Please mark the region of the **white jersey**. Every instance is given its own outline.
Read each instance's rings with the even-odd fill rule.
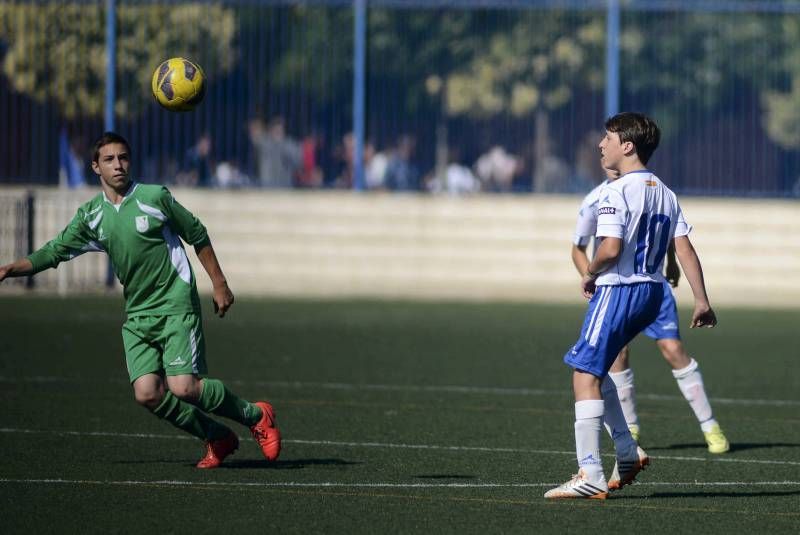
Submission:
[[[596,187],[584,197],[579,210],[577,222],[573,240],[574,244],[580,246],[588,246],[590,241],[595,236],[597,227],[597,207],[600,197],[600,192],[609,181],[604,181]]]
[[[602,273],[596,281],[597,285],[622,285],[643,282],[663,282],[663,263],[670,242],[673,238],[690,234],[691,228],[685,220],[675,194],[648,170],[633,171],[601,187],[598,205],[596,238],[613,237],[622,239],[622,251],[617,263]]]

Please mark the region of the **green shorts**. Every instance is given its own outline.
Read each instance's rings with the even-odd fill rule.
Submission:
[[[165,374],[169,376],[192,374],[204,376],[207,372],[205,357],[205,348],[201,317],[195,313],[155,316],[139,316],[128,318],[121,328],[128,372],[131,382],[148,373]]]

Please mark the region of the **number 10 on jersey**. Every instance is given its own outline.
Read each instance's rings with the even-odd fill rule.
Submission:
[[[670,238],[671,220],[666,214],[653,214],[643,213],[640,218],[637,236],[637,243],[634,264],[635,269],[637,273],[643,273],[654,274],[665,256]]]

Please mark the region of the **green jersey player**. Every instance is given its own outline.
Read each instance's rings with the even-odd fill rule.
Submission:
[[[58,236],[27,257],[0,267],[0,279],[34,274],[88,251],[101,251],[108,254],[115,273],[124,288],[127,318],[122,329],[127,366],[136,401],[154,414],[205,442],[206,451],[197,468],[214,468],[238,448],[238,437],[233,431],[209,417],[207,413],[229,418],[249,427],[266,458],[271,461],[279,456],[281,439],[271,404],[261,401],[252,403],[236,396],[220,381],[206,376],[205,348],[196,279],[180,239],[193,246],[200,261],[212,281],[214,309],[222,318],[234,301],[205,228],[198,219],[176,201],[164,186],[137,184],[129,175],[131,151],[128,142],[117,133],[107,132],[95,141],[92,168],[99,177],[102,191],[80,207],[70,223]]]

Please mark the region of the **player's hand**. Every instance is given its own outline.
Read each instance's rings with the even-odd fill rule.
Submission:
[[[6,264],[8,265],[0,266],[0,282],[2,282],[8,275],[11,270],[11,264]]]
[[[596,290],[596,277],[588,275],[584,275],[581,282],[582,293],[585,298],[590,299],[594,294]]]
[[[674,262],[667,262],[665,275],[666,279],[673,288],[677,287],[680,279],[681,273],[679,266]]]
[[[234,295],[226,283],[222,285],[214,288],[213,295],[214,313],[218,315],[221,319],[225,314],[234,302]]]
[[[717,318],[712,308],[708,304],[696,305],[694,310],[690,327],[691,328],[699,327],[712,328],[717,324]]]

